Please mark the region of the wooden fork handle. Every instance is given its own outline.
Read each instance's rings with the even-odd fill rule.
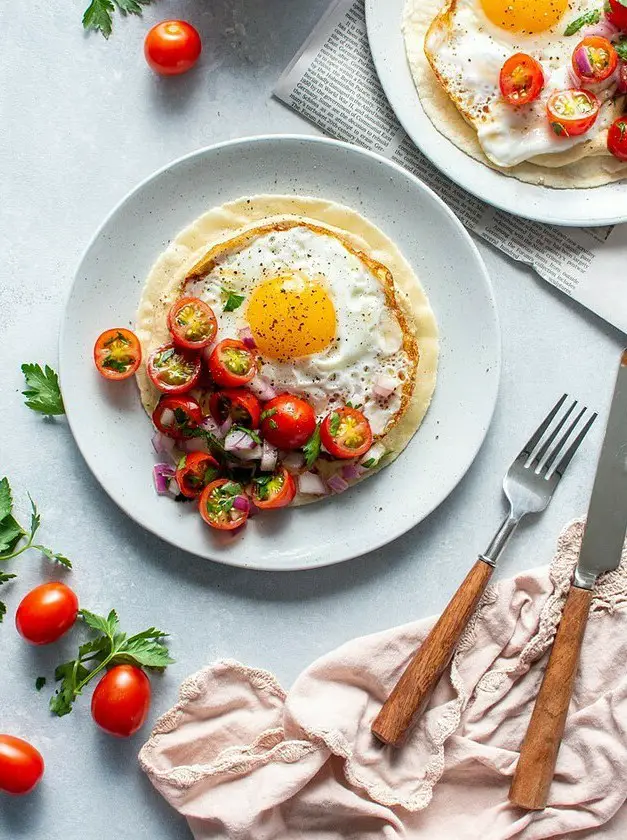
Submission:
[[[546,805],[566,720],[593,591],[572,585],[569,592],[541,686],[522,747],[509,795],[510,801],[519,807],[531,810],[542,810]]]
[[[371,727],[373,734],[384,743],[396,746],[400,744],[415,715],[424,706],[446,667],[462,634],[482,595],[494,568],[480,558],[472,568],[400,678]]]

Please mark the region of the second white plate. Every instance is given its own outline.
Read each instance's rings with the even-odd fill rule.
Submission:
[[[235,141],[202,150],[171,164],[138,186],[112,213],[94,237],[81,262],[66,306],[60,342],[60,378],[69,424],[85,460],[110,497],[139,524],[183,550],[227,564],[271,570],[303,569],[334,563],[371,551],[399,536],[427,516],[457,484],[474,459],[491,420],[499,380],[500,344],[496,311],[486,270],[473,242],[453,214],[427,187],[396,165],[366,151],[335,141],[304,137],[272,136]],[[356,209],[382,228],[397,244],[423,280],[441,330],[441,362],[435,397],[425,420],[408,447],[390,467],[342,495],[309,506],[261,514],[235,536],[208,529],[193,506],[157,497],[152,486],[152,427],[141,406],[135,382],[107,383],[96,373],[92,359],[93,342],[105,328],[133,325],[140,291],[153,261],[179,231],[209,208],[235,198],[261,193],[287,193],[326,197]]]
[[[566,226],[601,226],[627,221],[627,189],[624,182],[586,189],[557,189],[524,183],[494,170],[465,154],[435,128],[421,106],[406,58],[401,22],[405,0],[365,0],[366,16],[370,46],[375,66],[385,93],[397,117],[416,146],[446,175],[465,189],[495,207],[532,220]]]

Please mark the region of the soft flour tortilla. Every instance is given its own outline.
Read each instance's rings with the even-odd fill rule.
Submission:
[[[439,348],[437,324],[426,294],[414,272],[397,247],[381,230],[354,211],[336,203],[308,197],[260,195],[250,198],[243,198],[210,210],[176,236],[169,246],[152,267],[142,293],[137,315],[136,333],[141,341],[144,360],[157,347],[170,340],[165,317],[169,308],[179,295],[186,274],[210,248],[244,230],[271,221],[288,218],[316,222],[342,235],[356,248],[387,267],[393,275],[397,299],[417,340],[420,354],[414,391],[405,413],[391,431],[381,439],[390,454],[385,457],[381,466],[391,463],[407,445],[420,425],[431,401],[436,381]],[[144,408],[150,416],[161,395],[149,380],[143,363],[136,375]],[[318,501],[319,497],[299,495],[292,504],[302,504]],[[373,468],[363,477],[368,477],[378,470]],[[321,472],[329,465],[321,461]]]
[[[481,148],[474,128],[466,122],[449,97],[430,66],[424,51],[424,40],[431,23],[444,5],[442,0],[406,0],[402,25],[408,61],[421,104],[425,112],[438,131],[471,157],[496,170],[525,182],[557,188],[586,188],[604,185],[627,177],[627,163],[620,161],[608,152],[606,146],[607,131],[603,131],[590,141],[580,144],[565,152],[537,156],[530,162],[525,162],[510,168],[500,168],[487,159]]]

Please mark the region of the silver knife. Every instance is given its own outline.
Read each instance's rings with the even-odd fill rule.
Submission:
[[[578,563],[530,722],[521,750],[509,796],[513,804],[526,809],[541,811],[546,805],[567,715],[582,642],[594,588],[599,574],[618,568],[627,532],[627,349],[622,356],[591,497]]]

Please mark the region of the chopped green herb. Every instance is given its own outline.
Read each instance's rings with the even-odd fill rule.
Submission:
[[[183,454],[177,463],[177,469],[182,469],[185,467],[187,460],[187,455]]]
[[[245,299],[245,295],[240,295],[226,288],[222,288],[224,302],[223,307],[223,312],[230,312],[234,311],[240,307]]]
[[[618,55],[623,61],[627,61],[627,38],[623,38],[617,43],[613,45]]]
[[[280,491],[285,481],[283,473],[260,476],[252,480],[256,488],[257,497],[263,502]]]
[[[16,577],[16,574],[9,574],[0,572],[0,585],[1,585]],[[6,613],[6,607],[4,603],[0,600],[0,624],[3,620],[4,616]]]
[[[244,433],[248,435],[256,444],[260,445],[264,442],[256,431],[240,425],[235,424],[232,426],[232,430],[239,431]]]
[[[118,372],[123,373],[127,370],[128,364],[115,359],[112,357],[107,357],[102,363],[102,367],[114,370]]]
[[[22,394],[26,397],[25,404],[34,411],[50,416],[64,414],[65,410],[59,386],[58,377],[54,370],[46,365],[43,370],[40,365],[24,363],[21,368],[25,378],[27,388]]]
[[[269,418],[273,417],[277,412],[277,408],[272,408],[263,411],[260,416],[260,420],[262,421]]]
[[[601,11],[598,9],[594,10],[591,10],[583,14],[570,23],[565,30],[564,35],[570,36],[576,33],[585,26],[599,23],[601,16]]]
[[[329,425],[329,430],[332,436],[335,437],[339,429],[340,423],[340,417],[338,412],[333,412],[330,416]]]
[[[305,462],[308,469],[312,466],[319,456],[321,447],[320,432],[320,427],[318,423],[315,428],[314,432],[303,448],[303,452],[305,456]]]
[[[551,122],[550,124],[553,131],[557,136],[569,136],[566,130],[560,123],[556,122]]]
[[[270,419],[268,424],[270,429],[274,430],[278,428],[278,425],[276,421],[272,419]]]
[[[116,7],[124,15],[130,14],[141,15],[142,11],[142,5],[147,5],[153,0],[93,0],[83,14],[82,22],[84,29],[89,30],[99,31],[104,37],[108,39],[112,31],[113,14]]]
[[[42,676],[40,676],[36,678],[35,685],[36,690],[39,691],[45,686],[46,682],[46,678]]]

